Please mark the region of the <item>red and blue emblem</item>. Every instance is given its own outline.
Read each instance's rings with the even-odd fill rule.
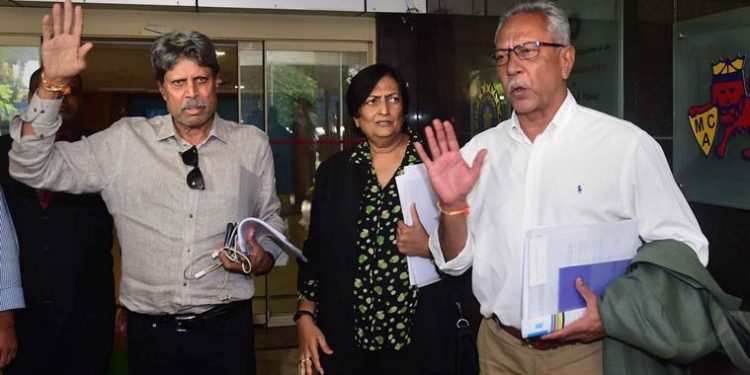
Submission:
[[[712,65],[711,99],[709,103],[690,107],[688,114],[690,126],[697,142],[704,155],[708,157],[715,142],[717,131],[721,135],[714,154],[722,159],[726,157],[730,142],[734,137],[750,132],[750,97],[747,92],[743,68],[745,56],[739,56],[734,59],[722,59]],[[741,150],[741,158],[750,161],[750,148]]]

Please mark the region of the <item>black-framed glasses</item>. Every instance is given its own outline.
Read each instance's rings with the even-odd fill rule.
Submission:
[[[515,53],[519,60],[529,60],[538,56],[542,46],[553,47],[566,47],[567,45],[556,43],[552,43],[540,41],[531,41],[519,44],[511,48],[504,48],[498,49],[490,53],[489,56],[494,62],[498,66],[506,65],[509,61],[511,52]]]
[[[181,153],[182,160],[185,165],[193,167],[193,168],[188,174],[186,180],[189,187],[193,189],[205,190],[205,185],[202,173],[199,168],[199,159],[197,147],[194,146],[189,149]]]

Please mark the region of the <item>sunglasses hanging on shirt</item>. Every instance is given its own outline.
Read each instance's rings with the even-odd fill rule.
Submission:
[[[182,160],[184,164],[193,168],[188,174],[186,180],[188,187],[192,189],[205,190],[205,185],[202,173],[199,167],[199,159],[197,147],[194,146],[189,149],[181,153]]]

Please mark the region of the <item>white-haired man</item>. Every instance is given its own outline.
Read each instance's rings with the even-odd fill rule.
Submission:
[[[538,1],[516,5],[502,17],[495,38],[495,50],[492,55],[497,67],[497,74],[514,109],[511,119],[476,136],[460,150],[451,123],[437,120],[426,131],[432,160],[421,150],[421,156],[428,169],[431,182],[440,202],[441,217],[437,235],[431,237],[431,250],[440,269],[449,274],[461,274],[473,265],[473,287],[484,317],[478,336],[481,373],[486,374],[596,374],[602,372],[602,338],[606,335],[596,307],[596,296],[580,280],[575,284],[587,303],[586,315],[560,331],[535,340],[521,340],[521,277],[524,234],[528,229],[543,226],[610,222],[637,218],[640,237],[646,241],[673,239],[686,243],[695,251],[704,265],[708,259],[708,245],[691,210],[675,183],[660,147],[651,137],[633,124],[578,105],[566,85],[574,64],[575,50],[569,39],[569,26],[565,12],[552,2]]]

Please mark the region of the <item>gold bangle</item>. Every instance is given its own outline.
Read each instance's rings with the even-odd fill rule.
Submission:
[[[464,207],[458,210],[446,210],[442,208],[439,202],[436,203],[437,208],[441,215],[450,216],[454,216],[461,215],[465,217],[468,217],[470,210],[468,203],[466,203]]]
[[[72,90],[70,86],[67,84],[60,83],[52,81],[52,82],[48,81],[45,76],[43,71],[41,74],[41,88],[46,91],[53,92],[58,92],[65,96],[70,94]]]

